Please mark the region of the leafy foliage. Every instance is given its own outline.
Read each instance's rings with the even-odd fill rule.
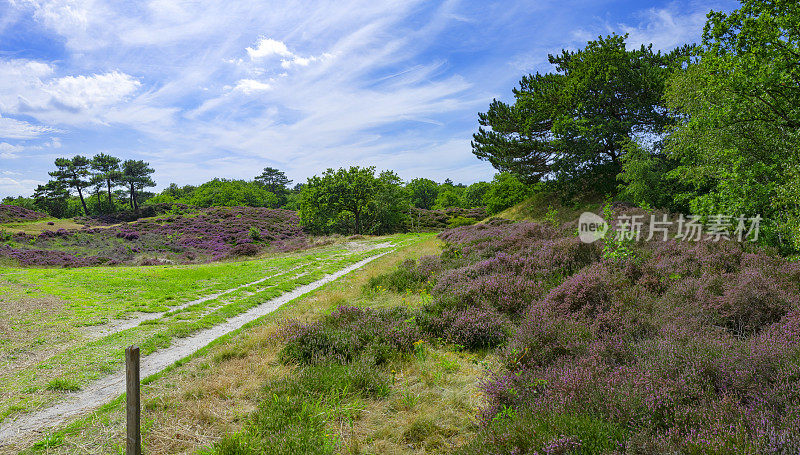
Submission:
[[[491,215],[497,213],[522,201],[532,194],[530,187],[522,182],[511,173],[500,173],[495,175],[491,185],[484,195],[484,201],[488,211]]]
[[[409,198],[398,176],[389,170],[375,177],[375,168],[350,167],[349,169],[328,170],[320,176],[311,177],[301,191],[300,217],[304,226],[317,233],[387,233],[400,231],[404,226],[409,206]]]
[[[410,193],[411,201],[414,207],[430,210],[432,210],[439,192],[439,187],[437,183],[429,179],[423,178],[414,178],[405,186]]]
[[[667,92],[668,106],[684,115],[682,121],[668,140],[666,151],[680,164],[667,176],[685,186],[674,195],[676,202],[688,205],[693,212],[704,215],[717,213],[761,215],[771,220],[765,228],[766,240],[787,250],[798,247],[796,221],[800,215],[790,189],[796,187],[800,120],[799,56],[800,52],[800,9],[794,1],[765,2],[744,0],[741,8],[729,14],[714,12],[710,14],[695,61],[671,79]]]
[[[488,161],[501,172],[510,172],[526,182],[536,182],[553,175],[564,181],[572,181],[582,185],[612,179],[619,171],[625,143],[641,135],[661,133],[672,120],[663,108],[662,97],[665,81],[676,62],[676,53],[665,55],[643,46],[639,49],[626,50],[625,37],[613,35],[589,42],[584,49],[548,56],[549,61],[557,68],[555,73],[524,76],[518,88],[514,90],[515,104],[508,104],[494,100],[486,113],[478,114],[481,127],[473,137],[473,153],[480,159]]]

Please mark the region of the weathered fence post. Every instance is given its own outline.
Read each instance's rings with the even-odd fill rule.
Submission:
[[[126,349],[126,455],[141,455],[140,409],[140,354],[139,347],[135,346],[131,346]]]

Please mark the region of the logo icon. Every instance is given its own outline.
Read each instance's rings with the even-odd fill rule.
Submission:
[[[609,225],[603,218],[596,214],[591,212],[583,212],[579,218],[578,231],[580,240],[585,243],[592,243],[604,237],[609,229]]]

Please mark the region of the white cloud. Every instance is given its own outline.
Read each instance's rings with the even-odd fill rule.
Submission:
[[[272,87],[270,84],[251,79],[240,79],[236,84],[234,90],[242,92],[245,94],[251,94],[257,92],[268,91],[272,89]]]
[[[48,133],[56,132],[57,130],[46,126],[34,125],[30,123],[12,118],[0,117],[0,138],[9,139],[28,139],[35,138],[43,134]]]
[[[52,96],[51,101],[75,110],[88,110],[111,105],[123,100],[134,92],[140,87],[141,83],[130,75],[115,71],[103,74],[96,74],[89,76],[69,76],[53,80],[45,86],[44,90]]]
[[[77,125],[91,123],[107,123],[114,109],[129,100],[141,86],[141,82],[132,76],[120,71],[114,71],[85,75],[70,75],[56,78],[56,67],[51,64],[21,59],[5,60],[0,59],[0,115],[11,114],[31,116],[46,125]],[[28,129],[25,137],[30,137],[32,130]]]
[[[283,57],[280,61],[282,69],[289,69],[293,67],[306,67],[313,62],[321,61],[332,57],[331,53],[325,53],[318,57],[314,56],[303,57],[290,51],[285,43],[271,38],[265,38],[263,37],[259,39],[254,47],[247,47],[246,51],[252,62],[258,63],[270,57],[276,56]]]
[[[13,145],[3,141],[0,145],[0,158],[5,159],[13,159],[19,157],[19,153],[24,150],[24,146],[17,145]]]
[[[696,9],[692,11],[679,10],[676,4],[666,8],[650,8],[640,13],[641,23],[635,26],[620,24],[620,31],[629,34],[629,46],[635,46],[646,45],[652,43],[655,49],[667,51],[686,43],[693,42],[697,39],[706,20],[707,8]]]
[[[639,20],[637,24],[603,22],[591,28],[577,28],[572,32],[572,36],[576,43],[582,47],[586,41],[596,39],[599,35],[613,33],[630,35],[627,41],[628,48],[636,48],[642,45],[653,44],[654,50],[669,51],[680,45],[695,42],[699,38],[706,20],[706,15],[711,5],[707,4],[694,5],[690,7],[674,2],[662,8],[650,8],[639,11],[634,15]]]
[[[260,38],[254,47],[247,47],[246,50],[250,58],[254,60],[272,56],[275,55],[285,57],[293,56],[293,53],[289,51],[287,47],[283,42],[268,38]]]
[[[45,183],[45,182],[39,180],[31,179],[4,177],[0,177],[0,195],[5,196],[19,196],[24,195],[29,196],[34,188],[38,185]]]

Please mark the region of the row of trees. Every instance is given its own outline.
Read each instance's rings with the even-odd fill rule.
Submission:
[[[565,197],[621,191],[622,196],[638,204],[700,214],[760,214],[766,218],[764,239],[785,249],[800,250],[800,55],[800,3],[790,1],[741,0],[741,8],[729,14],[710,12],[700,45],[686,45],[664,55],[648,46],[627,50],[624,36],[613,35],[589,42],[584,49],[549,56],[554,72],[525,76],[514,91],[514,103],[492,102],[487,112],[479,114],[480,129],[473,135],[473,154],[528,183],[544,180]]]
[[[57,158],[54,163],[56,169],[48,173],[52,177],[47,183],[37,186],[31,198],[7,198],[3,203],[11,203],[46,212],[56,217],[65,217],[86,214],[110,213],[119,209],[118,203],[127,204],[133,210],[138,210],[140,202],[149,194],[144,189],[155,186],[151,176],[154,171],[146,162],[139,160],[123,160],[107,154],[101,153],[91,158],[79,155],[69,158]]]
[[[440,184],[432,180],[424,178],[417,178],[408,182],[405,187],[409,194],[411,204],[418,208],[433,210],[439,210],[454,207],[465,208],[486,207],[490,214],[497,213],[519,202],[531,194],[531,188],[511,173],[498,173],[491,182],[480,181],[467,186],[463,184],[455,184],[449,179]]]
[[[302,223],[315,232],[325,234],[333,233],[380,234],[402,231],[406,227],[411,207],[424,209],[469,208],[486,206],[490,213],[496,213],[521,201],[530,195],[530,188],[509,173],[498,174],[492,182],[478,182],[469,186],[454,183],[449,180],[439,184],[429,179],[418,178],[405,183],[394,171],[384,171],[377,174],[375,167],[357,167],[329,169],[320,175],[309,178],[307,183],[300,187],[298,209]]]
[[[223,179],[217,178],[198,186],[188,185],[181,187],[174,183],[170,184],[165,190],[147,201],[149,203],[181,203],[200,207],[223,206],[244,206],[276,208],[295,205],[294,200],[300,188],[290,189],[291,180],[280,170],[270,167],[266,167],[261,174],[250,181],[238,179]]]

